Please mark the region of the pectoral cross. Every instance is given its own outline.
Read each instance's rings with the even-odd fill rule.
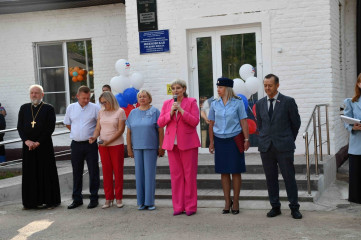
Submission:
[[[32,128],[34,128],[34,126],[36,123],[34,120],[31,122]]]

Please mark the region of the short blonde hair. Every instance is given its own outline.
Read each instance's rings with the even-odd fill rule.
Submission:
[[[138,93],[137,94],[137,99],[139,99],[140,94],[144,93],[147,94],[148,98],[149,96],[150,102],[151,104],[152,100],[152,95],[151,95],[149,91],[148,93],[148,91],[144,89],[140,89]]]
[[[180,79],[177,79],[171,82],[171,87],[173,87],[175,85],[180,85],[181,87],[186,89],[187,91],[187,85],[185,81]],[[184,97],[188,97],[188,93],[187,95],[186,90],[183,94]]]
[[[29,88],[29,93],[33,88],[37,88],[40,89],[43,94],[44,92],[43,87],[41,85],[35,84],[33,86],[32,84]]]
[[[114,111],[119,109],[120,108],[118,102],[115,97],[112,93],[113,92],[106,91],[102,93],[99,98],[99,101],[100,103],[100,99],[103,98],[108,102],[109,102],[110,106],[110,111]]]

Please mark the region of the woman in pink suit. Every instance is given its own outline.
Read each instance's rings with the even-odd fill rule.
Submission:
[[[174,99],[168,100],[164,102],[158,122],[159,127],[166,127],[164,139],[162,148],[167,150],[170,170],[172,191],[172,199],[174,212],[174,216],[182,214],[184,210],[189,217],[197,212],[197,177],[198,155],[198,147],[200,147],[200,143],[196,128],[199,122],[199,111],[196,99],[192,98],[188,98],[186,91],[186,82],[182,80],[176,80],[171,83],[172,94],[174,95]]]

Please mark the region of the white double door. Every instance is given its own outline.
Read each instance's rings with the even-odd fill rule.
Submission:
[[[249,28],[217,29],[210,31],[195,31],[190,33],[190,46],[191,80],[193,96],[197,99],[201,109],[206,109],[209,104],[212,97],[217,97],[216,84],[217,79],[222,76],[232,79],[239,78],[239,68],[244,64],[250,64],[255,68],[257,76],[263,76],[262,69],[261,36],[261,32],[259,27],[251,27]],[[198,133],[200,137],[202,147],[200,151],[202,153],[208,152],[209,139],[208,136],[208,127],[205,116],[208,114],[207,109],[201,116],[201,121],[198,127]],[[258,93],[255,93],[249,102],[250,106],[259,98]],[[257,136],[251,136],[251,146],[257,146]],[[259,88],[259,93],[263,95],[263,90]]]

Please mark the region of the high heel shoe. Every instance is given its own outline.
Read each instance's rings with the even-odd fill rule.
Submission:
[[[235,210],[231,208],[231,211],[233,215],[239,214],[240,210],[239,212],[239,209]]]
[[[116,202],[116,206],[119,208],[121,208],[125,205],[123,204],[121,199],[117,199]]]
[[[106,200],[104,206],[103,204],[102,209],[105,209],[111,207],[113,204],[113,200]]]
[[[222,214],[229,214],[230,212],[230,210],[233,204],[233,203],[232,199],[228,210],[227,209],[223,209],[222,212]]]

